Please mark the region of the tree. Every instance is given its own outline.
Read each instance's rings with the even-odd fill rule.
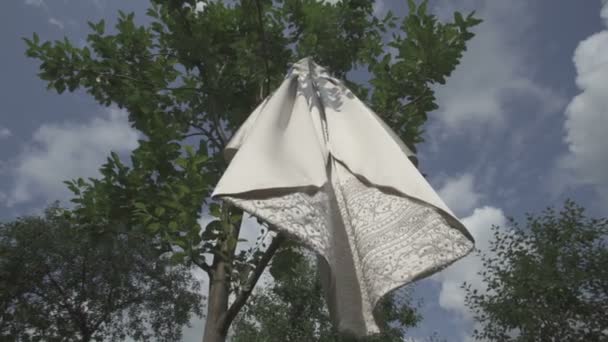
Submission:
[[[466,303],[482,327],[474,332],[476,338],[497,341],[604,341],[608,339],[608,268],[608,250],[606,243],[608,236],[608,219],[593,219],[585,216],[584,209],[571,200],[567,200],[562,211],[556,213],[554,209],[548,208],[539,216],[527,214],[526,228],[522,228],[511,218],[508,231],[497,226],[492,228],[494,234],[490,246],[490,253],[481,255],[484,267],[482,273],[486,291],[480,292],[465,283]]]
[[[323,297],[320,281],[312,260],[306,254],[290,248],[282,248],[277,254],[277,260],[290,260],[288,269],[279,263],[270,266],[270,272],[276,282],[269,288],[261,289],[253,295],[234,323],[232,342],[238,342],[338,342],[352,341],[348,337],[339,335],[331,325],[328,310]],[[412,307],[410,298],[408,293],[400,291],[383,300],[377,314],[383,324],[382,333],[359,342],[402,341],[403,330],[416,324],[421,318]]]
[[[452,23],[441,23],[426,11],[426,1],[418,5],[409,0],[410,12],[397,29],[398,18],[389,12],[382,20],[373,16],[373,0],[344,0],[333,4],[311,0],[239,0],[229,4],[217,1],[207,3],[203,12],[195,11],[196,0],[152,0],[147,14],[152,22],[144,26],[135,25],[134,14],[120,12],[114,34],[106,33],[104,21],[89,24],[92,30],[84,47],[78,48],[68,40],[42,43],[36,34],[27,40],[27,55],[41,61],[39,76],[58,92],[83,88],[104,106],[114,105],[128,110],[130,123],[146,137],[131,155],[131,166],[126,166],[114,153],[102,167],[102,179],[75,180],[69,184],[75,195],[76,210],[85,222],[108,221],[121,223],[132,229],[157,237],[159,250],[173,253],[174,260],[196,265],[210,276],[204,341],[209,342],[223,341],[234,318],[246,302],[257,280],[283,239],[280,235],[264,250],[252,251],[250,260],[235,254],[243,212],[227,204],[210,201],[208,196],[226,167],[221,152],[231,135],[261,100],[281,82],[290,64],[305,56],[311,56],[335,76],[342,79],[391,126],[412,149],[421,141],[422,127],[429,112],[437,108],[432,88],[435,83],[443,84],[460,60],[466,42],[474,36],[469,30],[480,22],[472,13],[466,17],[456,12]],[[367,68],[372,75],[368,86],[352,82],[346,76],[356,67]],[[216,219],[203,228],[198,224],[203,208]],[[396,31],[387,47],[381,36],[389,30]],[[195,147],[189,145],[194,136],[201,141]],[[395,57],[386,51],[388,47],[396,51]]]
[[[184,266],[174,266],[165,258],[158,258],[156,250],[150,247],[146,240],[117,230],[110,235],[91,234],[92,227],[75,224],[70,212],[62,210],[55,205],[47,209],[44,217],[24,217],[12,222],[0,224],[0,339],[14,341],[119,341],[128,337],[138,340],[147,340],[154,335],[158,341],[180,341],[182,327],[189,322],[192,314],[203,315],[198,283]]]

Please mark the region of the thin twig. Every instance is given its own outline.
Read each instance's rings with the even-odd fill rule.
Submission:
[[[428,94],[422,94],[418,96],[404,105],[404,108],[409,108],[407,107],[412,106],[416,104],[426,96]]]
[[[185,139],[189,137],[196,136],[207,136],[205,132],[196,132],[198,133],[193,133],[187,134],[182,136],[182,139]]]
[[[255,0],[256,7],[257,11],[258,21],[258,27],[261,40],[261,50],[264,63],[265,75],[265,89],[263,92],[262,100],[267,96],[270,91],[270,74],[269,67],[268,48],[265,34],[263,16],[262,11],[262,7],[259,0]]]
[[[200,125],[194,123],[193,121],[189,122],[189,125],[199,130],[208,137],[209,140],[217,150],[222,150],[223,146],[221,139],[213,135],[215,134],[208,129],[207,129]]]
[[[218,138],[221,144],[220,149],[226,144],[228,140],[224,132],[219,118],[218,113],[214,112],[213,104],[213,100],[210,98],[210,104],[212,111],[211,115],[214,120],[215,125],[214,129],[218,134]],[[187,19],[183,10],[178,10],[178,13],[182,19],[181,21],[190,36],[193,37],[195,32],[193,31],[189,21]],[[201,60],[197,60],[195,66],[199,73],[199,77],[202,77],[204,68],[203,68]],[[220,72],[216,81],[219,84],[219,76],[220,78],[225,68],[225,64],[220,68]],[[217,84],[215,85],[217,88]]]
[[[210,108],[211,113],[210,114],[214,122],[214,131],[218,134],[218,138],[223,148],[226,143],[228,139],[221,125],[221,122],[214,104],[213,98],[209,98],[209,102]],[[200,61],[195,64],[195,65],[199,72],[199,76],[203,74],[204,67]],[[217,78],[216,83],[220,82]],[[214,86],[217,87],[217,84]]]

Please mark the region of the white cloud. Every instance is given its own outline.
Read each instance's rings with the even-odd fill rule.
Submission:
[[[477,205],[482,195],[476,191],[475,192],[472,173],[463,173],[461,176],[447,179],[438,191],[438,193],[451,210],[458,214],[463,214],[467,213]]]
[[[26,5],[34,6],[39,7],[44,6],[45,4],[44,0],[26,0],[24,1]]]
[[[570,181],[595,185],[604,202],[608,207],[608,153],[606,149],[606,132],[608,128],[608,99],[606,95],[608,91],[608,30],[603,30],[580,42],[574,53],[573,61],[577,72],[576,84],[581,91],[579,95],[575,96],[568,105],[565,112],[565,127],[566,135],[564,139],[568,146],[568,153],[559,160],[558,165],[565,169],[573,172]],[[604,4],[600,14],[604,23],[608,28],[608,4]]]
[[[460,288],[463,282],[470,283],[474,288],[483,289],[482,277],[477,274],[482,268],[482,263],[480,257],[471,252],[471,254],[452,265],[445,270],[433,276],[431,279],[441,282],[441,289],[439,295],[439,305],[443,308],[458,315],[458,316],[472,323],[472,317],[464,302],[465,294],[464,290]],[[507,220],[501,209],[487,206],[480,208],[476,208],[472,214],[462,220],[463,223],[474,237],[476,242],[475,247],[484,253],[488,253],[489,247],[489,243],[492,237],[491,230],[491,225],[496,225],[502,227],[506,226]]]
[[[98,175],[98,170],[111,151],[118,153],[129,152],[137,146],[138,133],[129,126],[126,112],[110,109],[105,118],[95,118],[88,123],[80,124],[71,123],[57,124],[44,124],[35,131],[30,142],[26,146],[14,162],[10,171],[13,187],[6,193],[7,197],[6,202],[7,206],[27,202],[35,198],[40,199],[52,200],[65,198],[69,193],[62,181],[80,177],[86,178]]]
[[[8,137],[12,136],[12,132],[7,128],[5,127],[1,127],[0,125],[0,139],[8,138]]]
[[[107,0],[92,0],[93,5],[97,8],[98,11],[103,11],[105,8],[107,4]]]
[[[436,88],[440,108],[437,116],[445,130],[453,134],[465,134],[481,125],[487,125],[493,127],[501,127],[507,119],[505,109],[506,96],[513,95],[538,103],[541,111],[549,112],[561,109],[562,101],[553,91],[533,79],[533,64],[528,59],[527,45],[531,44],[529,38],[534,20],[531,14],[528,1],[521,0],[503,1],[486,1],[466,0],[457,2],[441,2],[435,10],[439,18],[450,19],[454,10],[465,11],[475,9],[478,17],[484,20],[475,30],[476,35],[468,44],[460,64],[448,81],[449,86]]]
[[[60,29],[63,30],[64,28],[65,27],[63,22],[53,17],[50,17],[48,21],[50,25],[56,26]]]

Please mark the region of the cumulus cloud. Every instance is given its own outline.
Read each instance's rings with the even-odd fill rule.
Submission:
[[[540,110],[548,112],[560,110],[563,103],[554,91],[533,79],[533,64],[528,60],[526,44],[530,44],[529,38],[534,20],[529,2],[524,0],[504,1],[488,1],[467,0],[455,2],[442,2],[435,8],[435,12],[441,19],[449,19],[455,10],[466,12],[475,9],[478,17],[484,20],[475,30],[476,36],[468,44],[460,64],[449,79],[449,86],[436,88],[440,109],[437,116],[443,128],[455,134],[468,132],[468,128],[484,125],[500,127],[506,122],[506,97],[514,94],[528,101],[532,100],[539,105]]]
[[[62,30],[65,28],[63,27],[65,27],[63,22],[53,17],[52,17],[48,19],[49,24],[50,24],[57,27]]]
[[[575,83],[581,92],[570,101],[565,112],[565,141],[568,146],[568,153],[560,159],[559,165],[563,168],[574,172],[574,177],[571,177],[570,181],[595,185],[605,204],[608,205],[608,153],[605,148],[606,142],[606,132],[608,128],[608,99],[606,95],[608,91],[608,30],[605,29],[580,42],[574,53],[573,60],[577,74]],[[604,4],[600,14],[605,26],[608,28],[608,4]]]
[[[38,7],[44,6],[45,4],[44,0],[26,0],[23,2],[27,5]]]
[[[93,177],[98,175],[98,169],[107,157],[110,151],[118,153],[128,152],[137,147],[138,133],[128,124],[126,112],[112,109],[103,117],[95,118],[86,123],[43,124],[34,133],[30,141],[26,145],[13,163],[9,173],[12,178],[13,187],[6,192],[5,202],[7,206],[27,202],[33,199],[44,199],[48,200],[63,199],[69,194],[62,181],[80,177]]]
[[[1,127],[0,125],[0,139],[8,138],[8,137],[12,136],[12,132],[7,128],[5,127]]]
[[[98,11],[102,11],[106,8],[107,4],[107,0],[93,0],[91,1]]]
[[[455,212],[458,215],[468,213],[471,209],[475,208],[481,198],[481,194],[474,189],[473,176],[469,173],[465,173],[457,177],[448,178],[443,185],[438,191],[438,193],[451,210]]]
[[[481,277],[477,274],[482,268],[481,258],[473,253],[432,277],[433,280],[441,283],[441,289],[439,295],[439,305],[446,310],[454,313],[472,323],[472,317],[464,302],[465,294],[464,290],[460,287],[464,281],[471,284],[474,288],[483,289],[483,283]],[[489,244],[492,237],[490,229],[492,225],[497,225],[501,227],[506,227],[507,220],[501,209],[485,206],[486,207],[476,208],[471,215],[463,219],[462,222],[468,229],[476,240],[476,248],[485,253],[489,253]]]

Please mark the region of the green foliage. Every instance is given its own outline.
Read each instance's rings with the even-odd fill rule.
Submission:
[[[493,227],[494,237],[491,243],[490,254],[482,255],[484,268],[482,274],[486,288],[482,293],[466,284],[466,303],[482,326],[481,330],[474,332],[477,339],[500,341],[603,341],[607,339],[608,319],[605,313],[608,308],[608,250],[606,243],[608,236],[608,219],[594,219],[585,217],[583,208],[568,200],[558,214],[551,208],[546,209],[540,216],[528,215],[525,229],[511,219],[509,230]]]
[[[144,26],[135,24],[134,15],[120,12],[116,26],[110,31],[104,21],[89,24],[91,30],[84,47],[78,47],[69,40],[42,43],[36,34],[26,40],[27,55],[40,61],[40,78],[58,92],[84,90],[105,106],[116,106],[128,111],[130,124],[145,137],[131,155],[131,166],[126,166],[114,153],[101,168],[102,178],[67,182],[75,196],[76,212],[81,224],[104,223],[95,225],[103,233],[112,233],[118,225],[148,235],[159,252],[171,252],[175,263],[195,264],[213,276],[215,271],[226,268],[230,273],[223,281],[230,282],[233,293],[239,291],[261,257],[261,249],[255,248],[233,256],[238,237],[242,213],[229,205],[209,202],[210,193],[226,167],[221,152],[232,134],[261,100],[280,84],[290,64],[305,56],[311,56],[336,76],[342,78],[354,92],[383,118],[411,148],[421,140],[422,128],[428,112],[437,108],[431,86],[436,83],[444,83],[458,62],[472,33],[468,30],[480,22],[472,16],[456,15],[453,23],[440,23],[426,12],[426,0],[418,6],[410,0],[410,14],[401,20],[400,30],[388,45],[383,43],[383,34],[398,27],[398,19],[390,11],[383,19],[373,16],[373,0],[345,0],[332,4],[309,0],[242,0],[229,4],[218,1],[208,2],[203,12],[194,11],[196,0],[152,0],[147,12],[150,22]],[[347,74],[356,67],[366,68],[371,72],[370,88],[348,80]],[[204,206],[216,219],[203,228],[198,225]],[[193,138],[202,141],[195,147],[188,147]],[[396,56],[389,55],[389,47],[398,52]]]
[[[458,64],[466,47],[466,42],[474,36],[470,29],[482,22],[471,13],[465,18],[457,11],[454,16],[455,21],[451,23],[440,23],[435,16],[426,13],[426,0],[417,7],[413,0],[408,0],[410,13],[402,22],[400,28],[405,35],[394,33],[388,47],[397,51],[396,56],[392,57],[387,53],[377,60],[371,60],[368,69],[374,75],[370,82],[373,86],[373,93],[370,100],[371,106],[403,140],[411,148],[415,150],[415,144],[422,142],[422,126],[426,122],[428,113],[438,108],[432,87],[436,83],[443,84]],[[385,20],[392,26],[396,23],[390,11]]]
[[[13,222],[0,224],[0,340],[8,341],[121,341],[129,337],[136,340],[144,340],[154,336],[163,341],[180,341],[182,327],[187,324],[193,314],[202,315],[201,297],[198,283],[184,266],[172,267],[165,257],[159,258],[158,252],[149,246],[149,241],[144,237],[115,230],[112,235],[94,233],[94,227],[77,223],[76,214],[54,206],[46,210],[45,216],[20,218]]]
[[[332,326],[327,308],[324,300],[321,286],[316,268],[308,255],[292,248],[284,248],[277,254],[286,253],[291,253],[295,254],[293,259],[277,258],[273,263],[280,260],[292,260],[288,267],[277,266],[275,270],[271,267],[275,281],[271,287],[261,289],[255,293],[238,318],[234,325],[232,341],[237,342],[345,342],[355,341],[351,337],[339,335]],[[376,314],[383,323],[381,334],[357,342],[381,342],[401,341],[404,329],[416,325],[421,318],[415,311],[408,293],[402,291],[394,294],[382,302]]]

